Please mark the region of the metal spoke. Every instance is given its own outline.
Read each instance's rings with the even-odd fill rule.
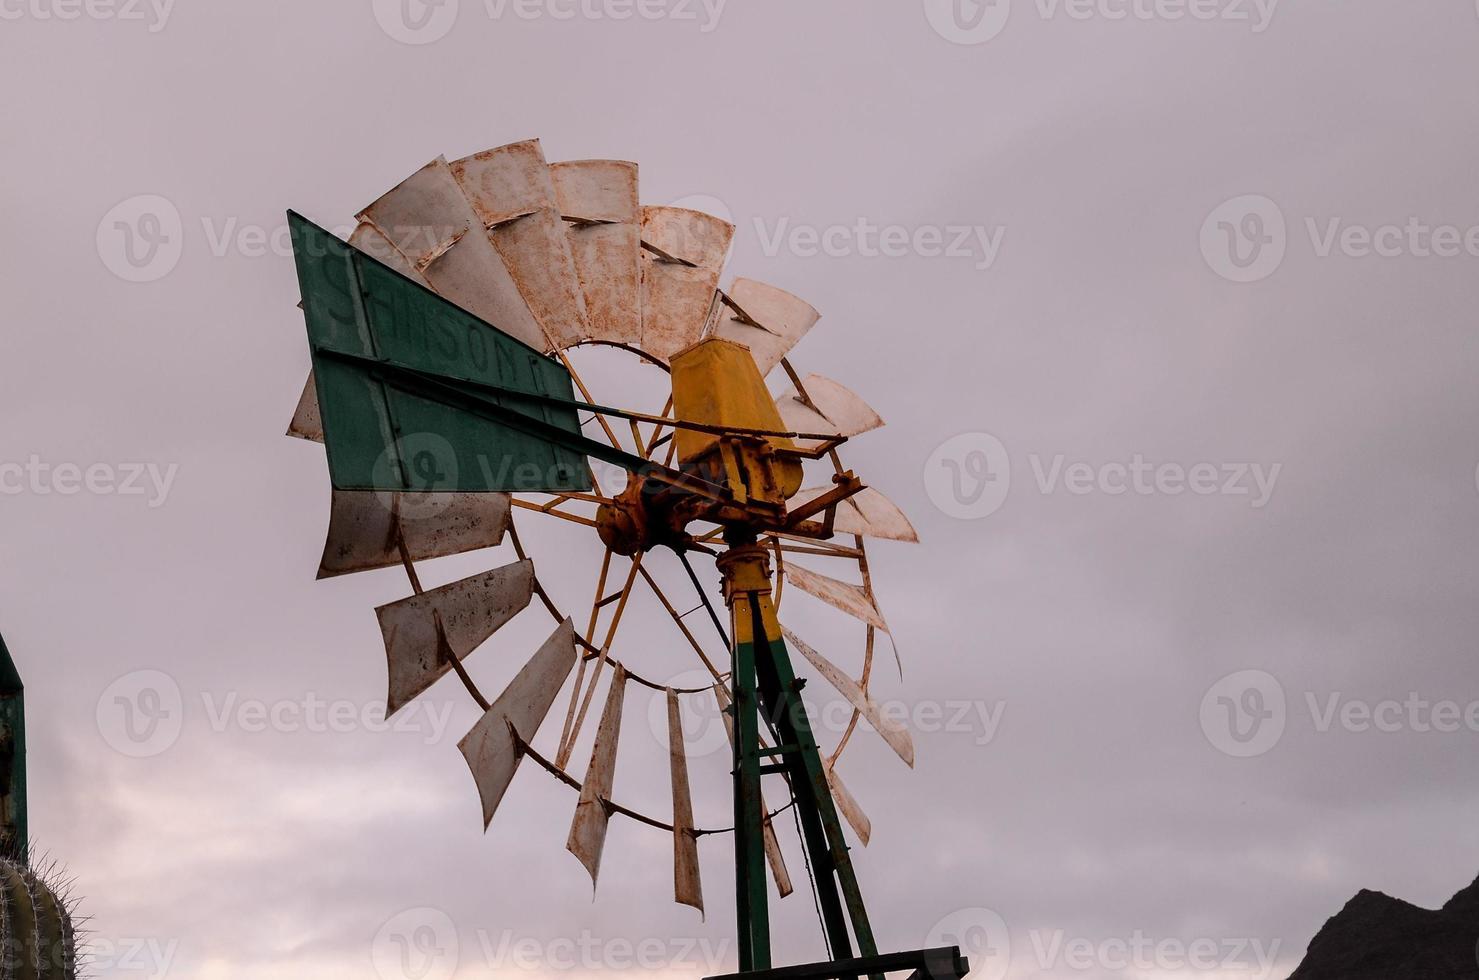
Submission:
[[[654,424],[652,431],[648,438],[645,450],[639,450],[644,457],[651,458],[651,454],[659,446],[658,438],[664,426],[662,422]],[[662,410],[659,414],[666,418],[671,413],[673,406],[673,399],[670,393]]]
[[[634,419],[628,419],[630,428],[637,454],[645,458],[647,457],[647,452],[644,445],[638,421]]]
[[[679,551],[678,555],[694,587],[727,649],[731,646],[731,641],[707,594],[692,567],[685,552]]]
[[[636,672],[629,666],[614,658],[610,658],[613,663],[621,663],[627,673],[628,681],[659,692],[665,692],[671,688],[675,693],[684,695],[711,693],[713,685],[690,688],[672,688],[669,684],[661,683]],[[565,617],[549,596],[536,574],[532,582],[534,592],[540,599],[556,623],[564,622]],[[581,656],[583,663],[599,655],[599,649],[581,636],[575,635],[575,643],[586,651]],[[521,561],[528,557],[517,534],[516,528],[510,523],[509,532],[516,554]],[[415,589],[420,591],[414,567],[406,567]],[[474,692],[475,701],[481,695]]]
[[[780,540],[772,535],[769,539],[772,546],[776,562],[775,583],[774,588],[773,601],[778,613],[785,581],[785,567],[783,551]]]
[[[562,502],[572,500],[599,504],[614,503],[614,499],[600,494],[574,491],[563,491],[552,495],[552,500],[545,507],[552,506]],[[528,491],[532,492],[547,493],[547,491]]]
[[[724,676],[706,654],[683,620],[683,614],[679,613],[646,568],[641,568],[640,573],[690,644],[698,657],[716,681],[723,682]]]
[[[577,709],[587,666],[587,659],[582,657],[578,665],[570,700],[557,749],[557,758],[562,766],[568,757],[566,746],[572,739],[571,732]],[[607,547],[604,554],[592,604],[589,622],[584,635],[584,644],[587,649],[596,649],[592,643],[599,615],[600,601],[607,579],[613,552]]]
[[[862,556],[862,552],[858,549],[835,544],[829,541],[813,538],[809,538],[782,531],[772,531],[769,536],[781,539],[785,542],[785,549],[794,553],[821,554],[832,556],[858,558]],[[805,543],[800,546],[790,543],[792,542]]]
[[[591,527],[597,526],[595,521],[589,518],[563,511],[552,505],[558,501],[543,505],[528,501],[522,500],[516,497],[511,497],[511,503],[517,507],[551,515],[571,522]]]
[[[876,628],[870,624],[866,629],[865,653],[863,669],[859,681],[859,686],[866,696],[868,692],[874,658],[876,635]],[[832,767],[843,752],[857,726],[861,714],[855,707],[851,714],[848,725],[828,759],[828,768]],[[858,562],[866,595],[873,601],[872,583],[867,564],[864,541],[860,535],[854,535],[857,550],[859,554]]]
[[[558,349],[555,354],[569,372],[574,382],[587,402],[595,402],[588,389],[563,349]],[[603,414],[595,411],[594,416],[599,422],[606,434],[612,446],[619,449],[623,448],[620,444],[615,433]],[[592,472],[592,481],[596,488],[597,492],[602,492],[598,481]]]
[[[623,587],[605,638],[599,649],[590,682],[586,687],[579,709],[569,730],[568,740],[562,745],[556,761],[563,767],[567,763],[584,721],[609,655],[610,648],[624,612],[644,554],[639,552],[633,559],[627,580]],[[601,603],[598,595],[598,606],[593,611],[593,624]]]

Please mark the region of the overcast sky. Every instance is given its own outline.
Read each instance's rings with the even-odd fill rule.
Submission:
[[[922,543],[873,545],[872,570],[905,667],[901,680],[884,647],[873,691],[912,715],[919,762],[911,773],[870,730],[859,731],[838,769],[873,822],[873,842],[854,851],[876,933],[893,950],[961,941],[984,978],[1285,977],[1325,919],[1363,886],[1435,907],[1479,873],[1479,629],[1479,384],[1479,199],[1475,192],[1479,17],[1469,0],[1415,4],[1218,0],[906,2],[655,0],[197,2],[2,0],[4,292],[0,627],[28,685],[32,833],[77,876],[101,978],[604,977],[628,968],[692,977],[734,969],[729,838],[702,840],[707,918],[671,902],[670,841],[653,829],[614,819],[598,892],[563,845],[576,794],[526,765],[486,837],[457,742],[478,714],[453,681],[438,685],[396,731],[379,730],[385,661],[372,607],[408,593],[394,569],[314,583],[329,499],[321,448],[281,436],[309,363],[283,212],[336,226],[426,161],[538,136],[549,159],[639,160],[644,202],[708,205],[737,224],[729,270],[796,291],[824,314],[792,360],[857,390],[890,424],[849,444],[847,463],[909,512]],[[668,781],[646,689],[629,692],[616,796],[665,814]],[[575,609],[592,588],[592,542],[527,523],[538,570]],[[688,669],[679,637],[649,604],[624,625],[614,650],[661,677]],[[782,616],[847,669],[859,670],[861,628],[798,592]],[[534,607],[468,662],[495,692],[552,626]],[[805,889],[774,907],[779,962],[824,956]],[[727,761],[711,750],[692,757],[699,824],[725,826]],[[514,560],[508,544],[427,569],[436,583]]]

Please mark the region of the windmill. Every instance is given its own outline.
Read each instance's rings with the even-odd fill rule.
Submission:
[[[313,365],[288,434],[325,443],[333,493],[320,578],[401,565],[413,594],[377,609],[388,661],[387,713],[392,714],[452,672],[484,714],[458,745],[477,784],[486,828],[522,762],[529,759],[578,792],[567,845],[596,881],[611,818],[633,819],[673,838],[675,901],[703,909],[697,846],[710,834],[733,833],[740,970],[748,976],[841,977],[909,969],[922,978],[963,976],[967,965],[955,947],[879,955],[841,823],[866,844],[872,828],[835,768],[861,720],[912,767],[911,736],[868,693],[879,635],[889,632],[869,578],[866,539],[918,540],[899,509],[843,466],[841,444],[884,423],[862,399],[834,380],[796,372],[787,356],[820,317],[804,299],[745,277],[719,288],[733,227],[715,216],[678,207],[639,206],[636,164],[608,159],[549,164],[533,139],[425,166],[362,210],[347,243],[293,212],[289,217]],[[826,963],[776,969],[771,962],[767,868],[782,898],[793,890],[772,819],[793,809],[831,957]],[[612,798],[626,692],[637,688],[666,702],[672,809],[638,808]],[[697,698],[718,701],[732,749],[733,827],[695,827],[682,722]],[[706,672],[704,685],[679,688],[647,675],[612,648],[629,596],[650,589]],[[574,524],[599,537],[605,554],[583,631],[543,585],[564,574],[559,555],[532,560],[514,523],[525,515]],[[781,625],[776,606],[786,584],[813,595],[866,627],[857,678]],[[537,598],[556,626],[500,695],[487,699],[462,661]],[[570,357],[581,347],[614,348],[655,368],[657,411],[641,412],[600,404]],[[850,722],[824,754],[800,697],[791,650],[851,703]],[[516,561],[432,589],[422,588],[417,563],[501,544],[507,539]],[[673,554],[703,601],[684,613],[660,586],[649,566]],[[728,618],[721,618],[688,555],[713,554]],[[704,607],[724,647],[715,657],[686,620]],[[596,729],[588,762],[572,759],[577,738],[593,717]],[[559,734],[543,752],[533,742],[552,711]],[[624,488],[603,488],[592,461],[624,475]],[[841,564],[852,582],[793,560]],[[791,386],[774,397],[765,380],[779,370]],[[807,463],[829,474],[807,485]]]

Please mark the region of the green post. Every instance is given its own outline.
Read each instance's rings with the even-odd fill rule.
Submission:
[[[811,868],[829,952],[833,961],[853,958],[853,940],[861,957],[877,957],[877,949],[817,746],[800,693],[802,685],[794,673],[771,598],[770,552],[754,543],[753,536],[732,531],[725,535],[730,548],[718,558],[734,630],[731,710],[734,714],[734,777],[736,888],[740,972],[760,972],[771,968],[760,785],[763,775],[785,775]],[[775,742],[770,748],[761,748],[761,723]]]
[[[734,795],[736,870],[736,909],[738,922],[739,962],[741,972],[764,970],[771,968],[767,884],[765,866],[758,725],[758,694],[756,684],[755,646],[742,641],[736,645],[732,677],[732,710],[734,714]]]
[[[29,830],[28,832],[24,692],[19,674],[2,637],[0,637],[0,854],[12,857],[24,864],[28,859]]]
[[[754,615],[757,626],[756,659],[761,703],[772,720],[779,744],[787,750],[778,753],[789,780],[816,881],[816,890],[833,959],[844,959],[853,956],[847,928],[849,919],[860,957],[877,957],[878,950],[814,736],[800,693],[803,684],[795,676],[783,638],[764,627],[765,617],[761,604],[769,599],[755,599]]]

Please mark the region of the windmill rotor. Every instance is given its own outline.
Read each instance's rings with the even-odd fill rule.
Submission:
[[[812,305],[782,288],[742,277],[720,286],[734,226],[702,211],[639,204],[637,165],[612,159],[546,163],[539,141],[529,139],[455,160],[435,159],[363,208],[347,243],[290,213],[313,363],[287,434],[326,444],[333,491],[319,578],[401,566],[411,594],[377,608],[387,662],[387,715],[454,673],[484,714],[458,745],[472,773],[487,828],[525,758],[576,791],[567,847],[597,883],[610,819],[622,817],[672,836],[675,901],[703,910],[698,851],[705,836],[733,834],[741,883],[742,970],[769,967],[765,872],[783,898],[794,889],[776,834],[776,816],[795,809],[809,861],[836,875],[821,893],[828,944],[839,960],[852,953],[847,925],[862,955],[877,954],[836,816],[866,845],[873,826],[836,767],[859,727],[870,728],[911,768],[915,751],[908,731],[882,711],[870,692],[879,633],[890,635],[869,574],[868,540],[918,541],[903,511],[845,467],[839,447],[885,423],[860,397],[827,376],[798,373],[789,356],[821,318]],[[696,827],[682,721],[700,703],[719,706],[736,763],[734,819],[728,826]],[[666,727],[671,799],[623,800],[614,786],[626,703],[634,697],[657,698]],[[599,540],[602,557],[588,608],[558,603],[548,585],[568,578],[564,556],[531,554],[518,530],[525,519],[560,523]],[[631,598],[646,593],[675,628],[669,642],[692,656],[709,682],[675,688],[641,661],[642,643],[619,642]],[[465,665],[508,622],[543,607],[552,630],[499,694],[488,697]],[[776,619],[782,595],[793,586],[861,626],[863,642],[845,669]],[[591,350],[622,351],[648,368],[650,411],[611,407],[576,368]],[[850,705],[849,723],[831,744],[818,746],[792,685],[788,648]],[[438,558],[507,546],[508,562],[436,587],[422,587],[421,569]],[[653,572],[662,561],[682,570],[697,594],[679,599]],[[722,582],[702,582],[688,553],[715,555]],[[593,734],[588,755],[575,751],[583,733]],[[729,621],[710,599],[721,587]],[[761,794],[760,775],[784,776]],[[819,483],[807,464],[831,471]]]

